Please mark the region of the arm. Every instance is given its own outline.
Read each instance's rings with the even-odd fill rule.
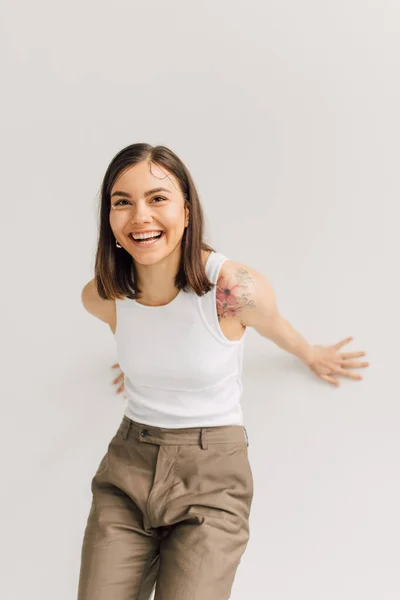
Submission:
[[[248,290],[247,295],[252,301],[245,304],[240,316],[241,323],[245,326],[252,327],[262,336],[271,340],[282,349],[296,356],[305,364],[309,364],[312,354],[313,348],[303,336],[283,317],[278,308],[274,291],[271,284],[267,278],[254,270],[242,265],[241,270],[247,273]]]
[[[295,355],[320,378],[335,385],[340,384],[332,374],[341,374],[354,379],[363,379],[360,375],[349,372],[346,368],[351,367],[365,367],[370,365],[366,362],[362,363],[353,361],[345,362],[346,360],[365,355],[365,352],[339,353],[340,348],[354,338],[349,337],[331,346],[312,345],[281,315],[277,306],[275,294],[268,279],[253,269],[245,265],[229,261],[226,265],[223,276],[218,283],[217,298],[221,299],[225,308],[220,312],[224,315],[224,309],[230,316],[237,316],[243,326],[252,327],[262,336],[270,339],[282,349]]]
[[[81,294],[81,300],[84,307],[88,312],[104,322],[108,324],[113,334],[115,333],[115,302],[103,299],[98,295],[94,278],[83,287]],[[111,368],[119,368],[121,372],[112,382],[113,384],[117,384],[121,383],[117,389],[117,394],[124,391],[124,374],[120,368],[119,363],[114,363]]]
[[[113,334],[115,331],[116,313],[115,302],[114,300],[105,300],[98,295],[95,280],[91,279],[83,288],[81,294],[81,300],[84,307],[89,313],[108,324]]]

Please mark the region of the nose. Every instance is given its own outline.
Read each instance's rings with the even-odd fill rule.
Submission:
[[[145,204],[137,204],[136,207],[132,207],[131,213],[131,217],[130,221],[133,225],[150,222],[152,219],[151,213],[151,209]]]

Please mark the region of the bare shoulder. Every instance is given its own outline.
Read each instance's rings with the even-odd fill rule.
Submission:
[[[81,300],[84,307],[88,312],[103,321],[109,324],[112,329],[115,321],[115,300],[106,300],[100,297],[97,290],[95,279],[91,279],[83,288],[81,294]]]
[[[270,305],[272,311],[275,304],[275,295],[271,285],[266,277],[253,268],[242,263],[231,260],[225,260],[221,267],[217,283],[217,309],[219,321],[223,318],[231,318],[236,319],[244,326],[256,326],[261,306]]]

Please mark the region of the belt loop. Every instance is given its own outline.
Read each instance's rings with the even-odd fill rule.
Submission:
[[[201,428],[201,448],[204,449],[208,449],[208,446],[206,436],[206,428]]]
[[[248,448],[249,444],[249,443],[247,431],[245,427],[243,427],[243,429],[245,434],[247,446]]]
[[[129,418],[129,421],[125,429],[125,430],[123,437],[125,441],[128,438],[132,422]]]

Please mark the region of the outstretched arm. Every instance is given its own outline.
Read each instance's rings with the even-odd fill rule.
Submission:
[[[349,337],[331,346],[312,345],[281,315],[276,302],[276,296],[271,284],[266,277],[247,266],[230,260],[224,267],[224,277],[218,283],[217,298],[219,293],[222,300],[227,299],[227,308],[231,315],[236,314],[242,324],[247,327],[252,327],[261,335],[269,339],[284,350],[298,357],[315,375],[324,380],[335,385],[340,385],[334,374],[340,374],[353,379],[362,379],[361,375],[347,371],[348,368],[366,367],[370,363],[348,360],[365,355],[365,352],[355,352],[343,353],[339,352],[340,348],[354,338]]]

